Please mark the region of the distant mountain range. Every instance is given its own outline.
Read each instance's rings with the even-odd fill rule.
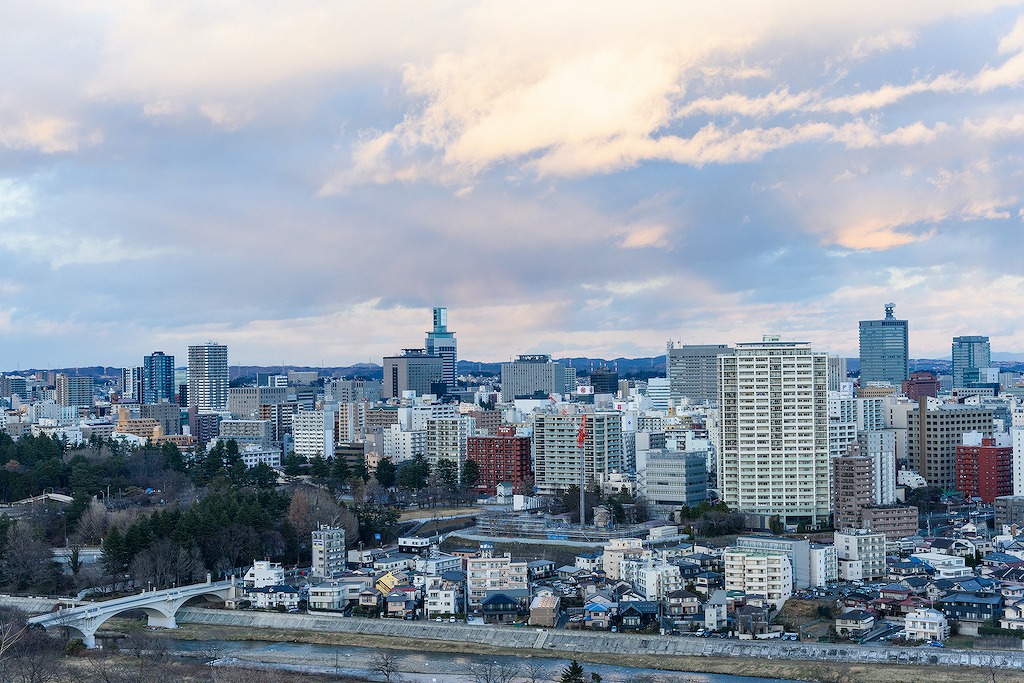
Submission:
[[[588,376],[594,369],[605,367],[618,371],[620,377],[643,379],[651,377],[665,376],[665,356],[608,359],[580,357],[553,359],[575,369],[580,377]],[[230,379],[253,377],[258,373],[286,373],[290,370],[301,371],[315,371],[322,376],[339,377],[357,377],[371,379],[382,379],[383,366],[373,363],[360,363],[355,365],[324,367],[276,365],[272,366],[242,365],[229,367]],[[99,380],[114,379],[120,376],[121,368],[109,366],[90,366],[73,368],[60,368],[55,371],[71,375],[91,376]],[[500,375],[501,363],[460,360],[458,364],[458,374],[463,375],[471,374],[481,376]],[[910,359],[911,371],[931,371],[943,374],[950,373],[951,360],[946,359]],[[1024,354],[998,353],[993,355],[993,364],[1004,369],[1020,372],[1024,371]],[[859,358],[847,358],[848,372],[857,373],[860,368]],[[33,374],[40,369],[6,370],[3,374]]]

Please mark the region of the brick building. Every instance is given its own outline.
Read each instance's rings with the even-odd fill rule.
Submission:
[[[532,478],[531,463],[531,442],[529,437],[516,435],[515,427],[499,427],[495,435],[475,436],[467,438],[467,458],[475,461],[479,467],[480,474],[476,490],[488,494],[495,494],[497,483],[510,482],[516,491]]]
[[[979,434],[964,434],[964,444],[956,446],[956,489],[966,497],[980,497],[985,503],[993,503],[996,497],[1013,495],[1012,461],[1013,457],[1013,448],[1009,445],[999,445],[996,438],[983,437]]]

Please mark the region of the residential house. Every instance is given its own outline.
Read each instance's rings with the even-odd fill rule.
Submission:
[[[544,559],[539,559],[527,563],[528,576],[531,581],[535,581],[551,577],[555,575],[555,562]]]
[[[736,608],[734,612],[734,624],[737,635],[741,639],[749,639],[767,636],[770,632],[771,608],[769,604],[753,605],[748,604]]]
[[[584,617],[584,623],[587,628],[606,630],[611,627],[611,619],[613,615],[613,607],[601,601],[595,601],[586,603],[583,611]]]
[[[698,596],[684,589],[680,589],[666,593],[664,602],[666,606],[665,612],[666,616],[677,618],[697,614],[701,609],[701,605]]]
[[[908,614],[903,625],[907,640],[942,641],[949,637],[950,629],[946,615],[937,610],[929,608],[921,608]]]
[[[298,590],[291,586],[282,584],[280,585],[248,588],[244,588],[244,594],[252,603],[254,607],[261,609],[294,609],[298,607],[299,601]]]
[[[480,604],[485,624],[504,623],[510,623],[515,621],[520,614],[520,603],[518,599],[502,592],[494,592],[483,599]]]
[[[709,630],[716,631],[725,628],[728,623],[728,600],[726,591],[720,589],[713,592],[707,601],[704,606],[704,627]]]
[[[842,613],[835,618],[835,629],[838,635],[843,636],[860,636],[870,631],[874,626],[875,621],[874,616],[871,612],[864,610],[852,610]]]
[[[385,605],[384,616],[388,618],[396,618],[403,619],[415,616],[416,608],[416,603],[415,594],[399,588],[394,590],[385,597]]]
[[[647,628],[658,623],[659,613],[659,605],[655,602],[643,600],[621,603],[619,613],[620,623],[622,630],[637,630]]]
[[[1000,628],[1010,630],[1024,630],[1024,597],[1014,597],[1006,600],[1003,609],[1003,613],[999,622]]]
[[[938,608],[950,619],[962,622],[983,622],[993,619],[998,620],[1003,615],[1003,597],[997,593],[985,592],[978,592],[974,593],[955,593],[938,600]]]

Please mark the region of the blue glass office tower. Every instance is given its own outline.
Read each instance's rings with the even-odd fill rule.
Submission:
[[[909,379],[908,334],[908,322],[904,320],[897,320],[894,315],[895,303],[885,304],[885,318],[880,320],[859,321],[860,384],[865,387],[868,382],[885,382],[899,387],[902,381]]]
[[[153,404],[164,402],[173,403],[175,396],[174,367],[174,356],[165,355],[161,350],[144,357],[143,374],[143,390],[142,403]]]

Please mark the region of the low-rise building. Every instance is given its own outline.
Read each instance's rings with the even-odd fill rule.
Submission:
[[[508,553],[503,556],[495,557],[493,551],[493,544],[483,542],[480,547],[480,557],[467,559],[466,566],[469,602],[471,608],[479,607],[489,591],[527,590],[529,586],[528,565],[527,561],[514,561]]]
[[[426,584],[424,603],[426,615],[428,619],[440,616],[449,616],[463,613],[464,609],[462,597],[464,593],[463,585],[458,582],[447,580],[439,576],[429,578]]]
[[[862,635],[870,631],[874,625],[874,616],[871,612],[864,610],[850,610],[837,616],[835,622],[835,629],[837,634],[841,636],[857,636]]]
[[[647,600],[656,601],[662,599],[667,593],[681,589],[683,585],[678,565],[651,559],[641,561],[622,561],[621,566],[621,578],[631,584],[635,590]]]
[[[764,596],[777,611],[792,594],[793,580],[793,572],[791,563],[787,554],[783,552],[731,548],[726,550],[723,556],[725,567],[725,590],[730,591],[735,590],[750,594],[758,594]]]
[[[530,616],[529,621],[530,625],[553,628],[557,624],[560,613],[560,597],[552,595],[545,595],[541,596],[536,596],[532,601],[530,607]]]
[[[280,563],[273,563],[269,561],[263,561],[255,560],[252,566],[243,577],[243,584],[244,588],[262,588],[284,584],[285,579],[284,570]]]
[[[905,633],[908,640],[942,641],[949,637],[950,631],[949,624],[945,614],[937,610],[929,608],[920,608],[907,614],[904,624]]]
[[[254,607],[262,609],[294,609],[298,607],[299,601],[298,589],[284,584],[271,586],[244,588],[244,595],[252,602]]]
[[[884,534],[871,532],[865,529],[846,529],[834,534],[837,555],[839,579],[849,581],[876,581],[884,578],[886,571],[885,559],[886,553],[886,538]]]

